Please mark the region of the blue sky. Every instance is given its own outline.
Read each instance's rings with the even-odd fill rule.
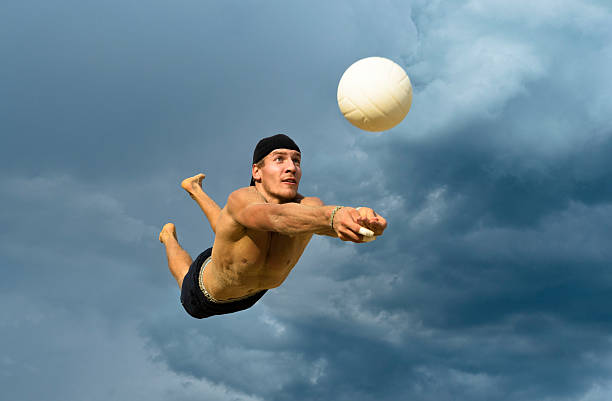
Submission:
[[[14,400],[399,400],[562,400],[603,401],[612,398],[612,320],[608,307],[612,294],[612,122],[612,6],[604,1],[186,1],[7,1],[0,12],[1,91],[0,102],[0,222],[4,228],[0,236],[0,386],[3,398]],[[183,311],[157,235],[164,222],[175,222],[180,242],[193,257],[213,243],[212,233],[198,208],[179,186],[181,180],[200,171],[208,174],[203,187],[221,205],[235,188],[248,185],[252,151],[259,138],[284,131],[300,145],[303,157],[302,194],[319,196],[325,203],[372,207],[389,219],[386,235],[373,243],[360,245],[316,237],[286,282],[246,312],[203,320],[192,319]],[[371,56],[386,56],[401,65],[410,76],[414,91],[412,109],[402,124],[380,135],[359,131],[342,118],[336,103],[336,88],[343,71],[357,59]]]

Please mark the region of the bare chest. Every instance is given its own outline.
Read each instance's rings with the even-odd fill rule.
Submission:
[[[247,230],[242,238],[232,243],[226,243],[216,240],[213,249],[213,259],[220,279],[230,286],[247,287],[260,289],[277,287],[282,283],[299,260],[307,245],[312,235],[288,236],[273,232],[264,232]]]
[[[268,241],[267,254],[264,258],[264,268],[273,271],[282,271],[288,269],[292,269],[297,263],[310,239],[311,235],[304,235],[291,237],[274,232],[270,233],[266,233],[269,237]]]

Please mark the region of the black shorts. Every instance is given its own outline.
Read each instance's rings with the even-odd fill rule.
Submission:
[[[184,278],[181,291],[181,302],[188,314],[195,318],[200,319],[216,315],[226,314],[236,312],[250,308],[268,291],[263,290],[249,297],[234,301],[228,302],[213,302],[206,297],[200,287],[199,282],[199,275],[205,261],[213,252],[211,247],[200,254],[191,265],[188,272]]]

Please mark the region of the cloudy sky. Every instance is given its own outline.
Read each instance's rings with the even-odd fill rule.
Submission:
[[[0,273],[0,398],[14,401],[129,400],[365,400],[565,400],[602,401],[612,399],[612,158],[612,6],[606,0],[336,1],[160,1],[4,0],[0,12],[0,135]],[[287,281],[246,312],[203,320],[191,319],[182,308],[157,235],[165,222],[175,222],[180,242],[193,257],[213,243],[212,233],[197,206],[178,186],[183,177],[206,172],[205,189],[222,206],[233,189],[249,184],[252,149],[260,138],[281,132],[291,135],[303,150],[302,192],[335,204],[371,206],[389,220],[389,228],[377,242],[361,245],[316,237]],[[337,83],[352,62],[367,56],[386,56],[406,68],[414,88],[413,107],[404,122],[382,135],[360,131],[343,119],[336,104]]]

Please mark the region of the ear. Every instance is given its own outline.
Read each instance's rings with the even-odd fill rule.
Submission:
[[[261,169],[255,164],[253,164],[252,169],[252,177],[253,177],[255,181],[257,181],[261,180]]]

